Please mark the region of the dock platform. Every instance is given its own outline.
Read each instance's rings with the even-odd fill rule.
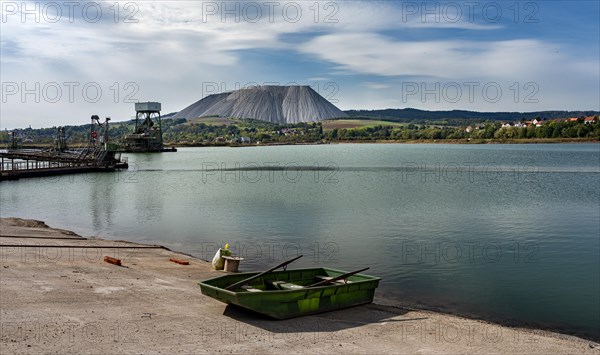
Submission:
[[[128,163],[126,158],[121,158],[119,153],[98,149],[94,150],[86,150],[74,152],[61,152],[33,150],[16,150],[0,153],[0,181],[37,177],[80,173],[97,172],[110,172],[119,169],[128,169]]]

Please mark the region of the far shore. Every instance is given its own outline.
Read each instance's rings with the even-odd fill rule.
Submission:
[[[85,238],[67,230],[51,228],[41,221],[12,218],[0,218],[0,272],[2,332],[0,338],[1,353],[117,353],[174,352],[282,353],[525,353],[530,354],[567,353],[600,354],[600,345],[592,341],[548,331],[505,326],[436,312],[400,308],[376,296],[374,304],[282,321],[273,321],[222,303],[202,295],[196,282],[224,274],[211,269],[208,262],[158,246],[97,238]],[[122,260],[122,267],[104,262],[104,255]],[[190,262],[187,266],[170,262],[170,257]]]
[[[447,139],[445,140],[412,140],[408,141],[398,140],[348,140],[332,141],[310,142],[273,142],[256,144],[256,143],[241,144],[237,143],[169,143],[165,144],[170,147],[245,147],[268,146],[310,145],[337,144],[454,144],[458,145],[462,144],[466,145],[489,144],[561,144],[590,143],[600,143],[600,140],[591,138],[532,138],[530,139],[520,139],[502,140],[488,139],[456,140]]]
[[[600,140],[592,138],[528,138],[526,139],[511,139],[507,140],[485,139],[475,139],[467,140],[463,139],[457,140],[452,139],[436,140],[410,140],[406,141],[402,140],[345,140],[310,142],[285,142],[251,143],[244,144],[236,143],[185,143],[165,142],[165,147],[246,147],[269,146],[311,145],[336,144],[454,144],[458,145],[462,144],[466,145],[479,144],[574,144],[578,143],[587,144],[600,143]],[[48,144],[30,144],[19,147],[25,149],[33,149],[48,148]],[[76,148],[85,147],[85,144],[74,144],[70,146]]]

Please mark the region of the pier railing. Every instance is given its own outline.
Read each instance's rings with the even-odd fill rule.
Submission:
[[[118,153],[110,152],[103,149],[95,148],[97,149],[87,149],[73,152],[53,151],[49,150],[45,151],[14,150],[10,150],[6,152],[0,153],[0,180],[9,179],[17,179],[23,177],[30,177],[94,171],[113,171],[116,169],[126,169],[128,165],[127,161],[122,159]]]
[[[33,171],[31,170],[50,169],[76,167],[92,166],[96,164],[92,164],[83,162],[72,162],[50,161],[41,161],[37,160],[31,161],[27,160],[25,161],[3,161],[0,165],[0,171],[9,171],[26,170]]]

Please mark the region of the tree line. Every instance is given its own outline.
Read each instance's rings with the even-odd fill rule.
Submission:
[[[322,122],[289,124],[277,124],[256,120],[236,120],[231,124],[212,124],[189,122],[183,119],[166,119],[162,121],[163,139],[167,144],[178,145],[207,145],[291,143],[309,143],[351,141],[431,141],[448,140],[459,141],[482,140],[508,141],[513,140],[553,138],[557,139],[570,138],[600,140],[600,122],[597,118],[594,123],[587,123],[582,120],[574,121],[546,121],[540,126],[531,125],[524,127],[502,127],[501,122],[491,121],[480,123],[472,123],[472,130],[467,131],[465,126],[451,126],[444,122],[437,124],[423,124],[411,123],[400,125],[387,125],[383,124],[352,128],[342,128],[324,129]],[[56,136],[57,127],[51,128],[14,130],[23,143],[52,144]],[[87,142],[90,132],[90,125],[64,127],[68,144]],[[111,138],[117,141],[127,134],[133,131],[133,120],[110,125]],[[9,144],[10,138],[6,130],[0,133],[0,143]]]

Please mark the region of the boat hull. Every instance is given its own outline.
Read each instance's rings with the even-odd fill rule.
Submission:
[[[318,276],[334,277],[347,273],[343,271],[326,268],[317,268],[313,269],[302,269],[273,272],[251,281],[248,286],[260,291],[252,292],[242,290],[226,291],[225,287],[259,273],[244,273],[223,276],[203,281],[199,283],[202,293],[225,303],[235,305],[278,319],[285,319],[346,308],[373,302],[374,293],[379,284],[380,278],[359,274],[348,277],[348,283],[338,283],[324,286],[286,290],[277,290],[269,289],[268,285],[274,281],[284,281],[303,286],[307,286],[315,282]]]

